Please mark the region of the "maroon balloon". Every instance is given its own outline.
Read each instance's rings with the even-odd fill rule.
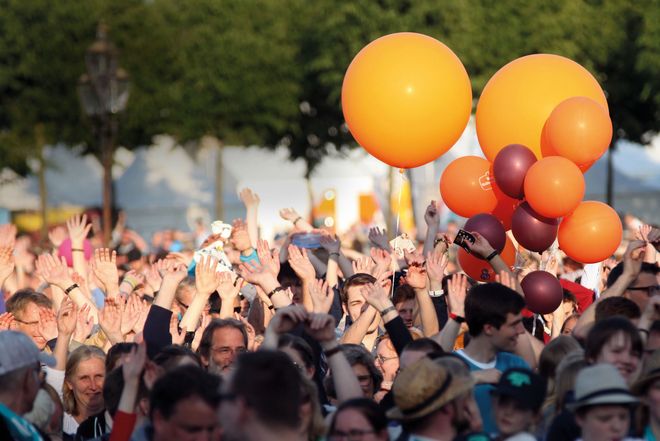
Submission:
[[[483,236],[498,253],[501,253],[506,243],[506,233],[502,224],[494,215],[482,213],[474,216],[468,219],[463,228],[465,231],[472,232],[477,232]]]
[[[527,171],[537,160],[533,152],[525,146],[520,144],[510,144],[498,152],[493,163],[493,171],[495,180],[497,184],[504,193],[510,197],[520,199],[524,199],[524,181]]]
[[[536,213],[527,202],[523,202],[515,210],[512,217],[512,233],[520,245],[529,250],[541,253],[550,247],[556,239],[559,226],[559,219],[551,218],[547,218]]]
[[[557,309],[563,300],[563,289],[558,279],[551,274],[545,271],[533,271],[524,277],[521,284],[527,306],[530,311],[540,314],[547,314],[551,313]]]

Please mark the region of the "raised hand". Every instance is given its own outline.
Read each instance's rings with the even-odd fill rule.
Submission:
[[[94,324],[93,318],[90,313],[90,307],[87,303],[78,309],[74,333],[73,334],[73,340],[82,343],[89,337],[92,331]]]
[[[172,338],[172,344],[178,345],[182,345],[185,339],[186,334],[186,330],[182,329],[179,329],[179,324],[178,317],[173,314],[170,320],[169,330]]]
[[[39,310],[39,326],[38,331],[41,336],[47,341],[57,338],[58,334],[57,317],[54,311],[50,308],[40,307]]]
[[[417,251],[410,252],[406,250],[404,250],[404,257],[406,262],[409,266],[417,264],[419,266],[423,266],[425,262],[424,256],[419,252]]]
[[[644,224],[639,227],[637,231],[635,231],[635,239],[640,241],[649,242],[649,233],[651,233],[652,229],[653,228],[649,225]]]
[[[227,272],[222,272],[224,273],[219,273],[219,283],[217,289],[222,302],[230,302],[231,305],[233,305],[236,297],[237,297],[244,284],[244,280],[238,276],[234,284],[231,274]]]
[[[334,317],[326,313],[311,313],[308,317],[305,323],[305,331],[313,338],[317,341],[320,342],[334,341],[336,339],[335,332],[335,328],[336,326]]]
[[[143,342],[138,344],[137,348],[132,348],[128,356],[122,364],[122,372],[125,384],[137,384],[139,381],[145,366],[147,358],[146,353],[146,344]]]
[[[636,277],[640,272],[645,255],[645,249],[646,243],[643,241],[636,241],[638,240],[630,242],[624,254],[623,260],[624,264],[624,268],[623,270],[627,275]]]
[[[87,223],[87,216],[83,214],[82,216],[78,215],[74,216],[68,220],[67,220],[66,224],[71,242],[73,248],[82,248],[85,239],[88,235],[91,229],[92,225]]]
[[[427,207],[424,217],[427,226],[438,226],[440,221],[439,211],[437,206],[437,202],[434,200],[432,200]]]
[[[99,324],[101,328],[113,344],[123,341],[123,335],[121,332],[121,307],[114,299],[106,298],[104,308],[99,311]]]
[[[241,200],[247,208],[251,208],[258,207],[260,200],[259,196],[250,189],[246,188],[241,190],[239,194]]]
[[[121,326],[120,328],[122,335],[126,335],[130,333],[134,328],[139,318],[142,311],[140,298],[134,294],[129,296],[125,304],[123,305],[121,313]]]
[[[377,247],[386,250],[390,251],[391,247],[389,241],[387,237],[386,230],[382,230],[378,227],[374,227],[369,229],[368,237],[371,243]]]
[[[241,275],[248,283],[259,285],[267,293],[271,291],[278,285],[277,279],[261,265],[253,261],[241,264],[239,268]]]
[[[288,332],[294,329],[298,324],[306,321],[308,317],[308,313],[302,306],[296,305],[291,305],[287,307],[279,309],[270,321],[269,326],[276,334],[280,335]]]
[[[455,314],[460,317],[465,317],[465,313],[464,306],[468,288],[468,284],[467,277],[463,274],[457,274],[459,273],[451,275],[453,276],[447,281],[447,289],[448,287],[447,298],[450,313]]]
[[[368,257],[362,257],[352,262],[352,265],[354,274],[361,273],[371,274],[373,270],[375,265],[374,265],[372,260]]]
[[[0,331],[3,331],[7,330],[12,329],[15,320],[13,315],[14,314],[8,312],[0,314]]]
[[[58,287],[64,290],[68,288],[72,283],[72,279],[69,273],[67,265],[64,257],[58,258],[53,255],[47,254],[42,254],[37,261],[37,268],[40,275],[47,283]]]
[[[4,282],[13,272],[15,268],[15,262],[13,254],[13,247],[4,246],[6,247],[0,247],[0,288],[3,286]]]
[[[513,274],[503,271],[502,271],[497,275],[496,276],[496,282],[497,282],[515,291],[517,289],[515,277]]]
[[[248,232],[246,223],[241,219],[237,219],[233,221],[232,227],[232,231],[230,241],[234,248],[242,252],[251,248],[252,248]]]
[[[541,260],[541,268],[545,271],[550,273],[555,276],[557,276],[559,265],[559,258],[558,253],[554,250],[547,250],[542,253]]]
[[[423,289],[426,287],[427,277],[427,272],[425,266],[416,262],[415,262],[409,266],[406,276],[406,281],[408,285],[415,289]]]
[[[195,279],[196,291],[201,295],[209,296],[216,291],[220,282],[220,273],[216,271],[218,260],[211,256],[202,256],[197,264],[195,268]]]
[[[205,312],[203,312],[201,317],[200,324],[196,331],[195,330],[195,335],[191,344],[191,349],[196,352],[199,347],[203,333],[210,323],[212,319],[211,315]]]
[[[470,250],[471,253],[484,258],[488,257],[494,250],[494,249],[488,241],[487,239],[477,232],[470,232],[475,238],[474,244],[472,244],[468,241],[466,241],[466,244]]]
[[[388,307],[392,305],[389,294],[380,284],[376,283],[377,284],[371,284],[365,285],[361,288],[360,292],[365,299],[368,304],[372,306],[378,311],[382,311]]]
[[[338,253],[340,252],[341,243],[337,236],[333,235],[325,234],[320,239],[320,244],[322,248],[323,248],[331,254]]]
[[[448,262],[448,258],[446,254],[437,249],[428,254],[426,261],[426,270],[430,285],[431,290],[437,290],[441,289],[443,279]]]
[[[331,288],[325,280],[317,279],[309,284],[309,293],[311,297],[313,306],[313,312],[318,313],[327,314],[331,308],[334,296]]]
[[[293,222],[294,222],[301,217],[300,216],[296,211],[295,209],[291,208],[282,208],[279,213],[281,218],[288,221]]]
[[[127,294],[132,293],[139,285],[143,285],[145,281],[145,277],[140,273],[135,270],[129,270],[124,276],[122,281],[120,285],[120,292]]]
[[[160,265],[159,270],[164,283],[166,281],[174,283],[179,284],[188,276],[188,271],[186,265],[177,261],[173,259],[165,259],[167,260],[157,262],[165,262],[164,264]]]
[[[370,255],[372,259],[375,263],[377,268],[382,268],[387,270],[391,269],[392,260],[392,256],[390,252],[386,250],[379,248],[373,247],[370,251]]]
[[[105,248],[95,249],[93,261],[92,262],[93,273],[103,286],[105,291],[108,296],[113,296],[118,292],[119,284],[119,277],[116,262],[116,251]]]
[[[247,345],[248,350],[253,351],[255,350],[255,344],[256,332],[254,328],[245,317],[244,317],[239,313],[234,313],[234,318],[244,324],[248,338],[248,347]]]
[[[17,230],[16,226],[12,224],[4,224],[0,226],[0,247],[5,247],[14,248],[16,240],[16,236]]]
[[[146,272],[145,276],[145,280],[147,284],[151,289],[153,293],[157,293],[160,289],[162,281],[162,278],[155,264],[152,264],[150,268]]]
[[[144,300],[139,301],[139,307],[140,313],[137,320],[134,325],[133,330],[136,334],[143,332],[146,321],[150,308],[150,304]]]
[[[71,337],[76,329],[76,326],[78,309],[74,302],[67,297],[62,302],[57,318],[57,325],[58,337],[69,338]]]
[[[257,244],[257,253],[259,261],[264,268],[276,277],[278,276],[280,269],[279,253],[275,249],[272,253],[266,240],[259,240]]]
[[[316,273],[305,249],[299,248],[294,245],[289,245],[288,252],[289,257],[288,261],[294,271],[301,281],[310,281],[315,279]]]

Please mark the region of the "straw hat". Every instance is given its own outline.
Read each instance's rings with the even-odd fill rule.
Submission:
[[[472,389],[475,381],[456,378],[451,375],[446,368],[426,357],[423,358],[406,368],[397,377],[392,388],[395,406],[386,413],[389,418],[399,420],[412,420],[423,417],[441,408],[446,404],[459,397]]]
[[[631,391],[636,395],[643,395],[650,384],[656,380],[660,379],[660,349],[656,350],[646,359],[642,373],[637,381],[631,386]]]
[[[575,386],[575,402],[568,405],[569,408],[574,411],[583,407],[597,405],[618,404],[627,405],[639,402],[630,392],[628,387],[625,381],[616,368],[610,364],[597,364],[585,368],[580,371],[577,376]]]

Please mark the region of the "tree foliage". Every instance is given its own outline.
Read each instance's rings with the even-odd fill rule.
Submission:
[[[130,74],[132,84],[130,102],[121,120],[119,142],[130,147],[148,143],[154,134],[171,133],[184,142],[211,134],[230,144],[288,145],[292,158],[305,158],[310,172],[333,145],[338,149],[355,146],[342,118],[340,101],[343,73],[355,54],[370,41],[390,32],[413,31],[425,33],[442,40],[460,56],[470,75],[476,99],[490,77],[507,62],[524,55],[541,52],[562,54],[584,65],[599,79],[609,97],[610,111],[618,134],[638,142],[648,132],[658,132],[660,96],[660,0],[604,0],[508,1],[470,0],[451,2],[436,0],[376,0],[353,2],[290,0],[148,0],[59,0],[0,0],[0,164],[20,169],[35,148],[35,126],[43,127],[47,142],[85,143],[91,150],[95,146],[76,95],[76,81],[84,70],[83,53],[94,39],[96,23],[103,19],[110,27],[110,37],[121,50],[120,63]]]

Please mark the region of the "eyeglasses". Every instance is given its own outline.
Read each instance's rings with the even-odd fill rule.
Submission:
[[[38,321],[30,322],[24,321],[15,317],[14,316],[14,321],[18,322],[27,326],[33,327],[38,326],[39,326],[40,322]]]
[[[634,291],[646,291],[648,296],[650,297],[656,295],[660,292],[660,285],[650,285],[652,286],[640,287],[628,287],[627,290]]]
[[[398,356],[396,356],[386,357],[379,354],[377,354],[375,358],[381,363],[379,364],[384,364],[386,361],[391,360],[398,359]]]
[[[366,435],[375,433],[375,431],[371,430],[352,429],[347,432],[339,431],[333,431],[328,438],[328,441],[336,441],[345,440],[354,441],[352,440],[358,441],[362,439]]]

